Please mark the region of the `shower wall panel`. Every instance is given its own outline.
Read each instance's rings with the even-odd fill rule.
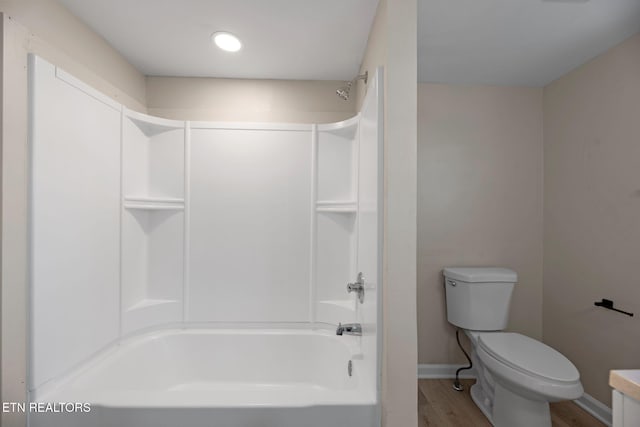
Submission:
[[[190,184],[190,255],[187,320],[196,321],[309,321],[310,240],[312,140],[310,126],[308,131],[220,129],[191,129]]]
[[[63,373],[119,337],[119,298],[120,114],[119,105],[38,58],[32,56],[31,73],[31,206],[31,248],[30,293],[32,306],[31,315],[31,361],[30,390]]]
[[[364,302],[357,305],[357,321],[363,325],[364,332],[362,339],[363,365],[368,374],[364,377],[377,383],[371,385],[372,390],[380,390],[381,354],[381,333],[382,317],[380,307],[382,299],[382,244],[383,228],[382,224],[383,202],[383,134],[381,125],[383,121],[382,84],[383,78],[382,69],[378,69],[370,85],[363,101],[360,124],[360,139],[358,180],[358,208],[359,216],[357,237],[358,269],[364,275],[366,292]]]

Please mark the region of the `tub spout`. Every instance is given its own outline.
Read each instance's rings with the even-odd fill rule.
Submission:
[[[341,336],[344,334],[350,335],[361,336],[362,334],[362,328],[361,324],[357,323],[347,324],[344,325],[340,323],[336,331],[337,335]]]

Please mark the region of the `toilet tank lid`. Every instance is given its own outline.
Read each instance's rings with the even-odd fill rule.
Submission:
[[[517,273],[512,270],[504,268],[486,267],[448,267],[443,270],[444,277],[465,282],[473,283],[504,282],[513,283],[517,282]]]

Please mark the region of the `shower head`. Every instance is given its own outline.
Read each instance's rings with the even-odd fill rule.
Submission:
[[[350,81],[344,86],[336,90],[336,94],[342,99],[346,101],[349,99],[350,91],[353,84],[355,82],[359,80],[363,80],[365,84],[366,85],[368,78],[368,72],[363,73],[365,74],[359,75],[352,80]]]
[[[342,99],[346,101],[349,98],[352,82],[348,82],[347,85],[344,86],[336,90],[336,94]]]

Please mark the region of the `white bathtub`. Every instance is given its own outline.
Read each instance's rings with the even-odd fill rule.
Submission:
[[[362,377],[359,337],[337,336],[333,331],[304,329],[182,329],[177,328],[151,332],[130,338],[104,353],[63,380],[50,384],[31,396],[34,402],[90,402],[90,413],[30,414],[30,427],[291,427],[374,427],[378,423],[375,379]],[[352,376],[348,371],[348,361],[352,361]]]

